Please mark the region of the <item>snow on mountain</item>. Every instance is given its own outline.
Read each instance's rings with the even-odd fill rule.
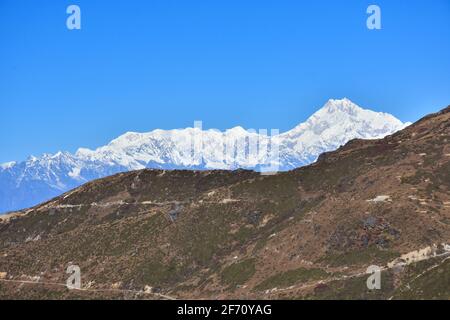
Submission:
[[[1,164],[0,165],[0,170],[2,170],[3,168],[3,170],[12,168],[16,163],[15,161],[11,161],[13,162],[9,162]]]
[[[259,170],[270,164],[276,166],[276,170],[287,170],[314,162],[321,153],[333,150],[355,138],[369,139],[383,137],[404,128],[410,123],[403,123],[391,115],[363,109],[347,99],[329,101],[305,122],[287,132],[275,135],[267,134],[237,127],[221,132],[217,130],[203,130],[199,127],[173,130],[156,130],[146,133],[128,132],[113,140],[107,145],[94,150],[81,148],[74,154],[66,152],[59,152],[54,155],[45,154],[40,157],[30,157],[22,163],[11,162],[0,165],[0,212],[15,210],[31,206],[61,194],[88,181],[120,172],[148,168],[173,169],[230,169],[245,168]]]
[[[355,138],[366,139],[372,139],[381,138],[402,129],[411,124],[402,122],[390,114],[363,109],[358,106],[346,98],[339,100],[331,99],[319,110],[312,115],[306,122],[302,123],[293,129],[280,135],[283,162],[283,168],[287,169],[308,164],[316,160],[321,153],[337,149],[340,146]]]

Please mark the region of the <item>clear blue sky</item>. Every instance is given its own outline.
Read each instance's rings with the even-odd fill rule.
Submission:
[[[249,128],[278,128],[283,132],[303,121],[329,98],[348,97],[360,105],[391,113],[404,121],[413,121],[450,103],[450,0],[343,0],[337,1],[193,0],[111,1],[89,0],[0,0],[0,162],[25,159],[30,154],[54,153],[59,150],[75,151],[80,146],[93,148],[104,144],[126,131],[149,131],[156,128],[166,129],[192,126],[194,120],[203,120],[204,127],[223,129],[239,125]],[[366,28],[366,9],[370,3],[380,5],[382,12],[382,31],[371,31]],[[66,7],[71,4],[79,5],[82,12],[82,30],[69,31],[66,27]]]

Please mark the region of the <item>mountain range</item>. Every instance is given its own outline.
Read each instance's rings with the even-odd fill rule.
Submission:
[[[56,198],[31,208],[0,216],[0,299],[295,299],[450,299],[450,106],[441,111],[427,116],[399,131],[382,139],[353,139],[334,151],[322,153],[313,164],[267,176],[248,170],[178,170],[144,169],[122,173],[89,182]],[[67,268],[75,265],[81,273],[81,290],[66,288]],[[368,270],[379,269],[380,287],[368,287]]]
[[[26,161],[0,164],[0,213],[26,208],[50,199],[92,180],[108,176],[116,173],[147,168],[170,169],[191,169],[204,170],[219,169],[234,170],[240,168],[261,171],[286,171],[314,162],[321,153],[334,150],[354,138],[367,139],[381,138],[402,129],[409,124],[402,122],[389,114],[364,109],[345,98],[338,100],[330,100],[307,120],[289,131],[279,134],[252,131],[237,127],[221,132],[217,130],[203,130],[199,127],[173,130],[156,130],[146,133],[129,132],[95,150],[81,148],[74,154],[67,152],[59,152],[53,155],[45,154],[40,157],[30,156]]]

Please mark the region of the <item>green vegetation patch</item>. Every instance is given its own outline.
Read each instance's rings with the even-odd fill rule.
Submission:
[[[395,291],[394,298],[397,299],[435,299],[450,300],[450,260],[430,259],[430,260],[421,262],[408,266],[406,271],[409,275],[401,282],[403,282],[402,286]]]
[[[371,300],[386,299],[390,297],[394,290],[394,279],[392,273],[385,271],[381,271],[381,287],[378,291],[377,289],[371,290],[367,288],[367,279],[369,275],[360,276],[343,280],[336,280],[326,284],[317,285],[313,292],[307,296],[301,298],[311,299],[330,300]]]
[[[277,287],[287,287],[292,285],[298,282],[304,282],[326,278],[329,274],[325,271],[321,269],[313,268],[315,269],[298,268],[298,269],[286,271],[287,272],[277,274],[265,280],[256,286],[256,290],[264,290]]]
[[[318,260],[318,262],[334,267],[355,265],[384,264],[393,260],[399,256],[399,253],[391,250],[382,250],[375,246],[371,246],[367,248],[367,249],[336,254],[330,254]]]
[[[252,277],[256,271],[255,266],[255,259],[251,258],[252,259],[247,259],[237,263],[235,263],[225,268],[224,269],[221,274],[221,278],[223,282],[229,285],[239,285],[244,283]]]
[[[139,265],[139,267],[135,270],[138,275],[136,283],[147,284],[153,286],[158,286],[163,285],[169,283],[174,283],[178,278],[178,273],[179,271],[174,261],[167,264],[161,262],[155,261],[147,261]]]

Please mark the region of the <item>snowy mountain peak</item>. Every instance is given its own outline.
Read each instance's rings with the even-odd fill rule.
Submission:
[[[129,145],[127,144],[133,143],[141,139],[143,134],[135,132],[128,132],[111,141],[108,145],[109,146],[115,146],[119,147]]]
[[[244,129],[244,128],[240,126],[237,126],[230,129],[228,129],[227,128],[226,133],[237,134],[248,134],[248,131]]]
[[[403,123],[392,115],[361,108],[357,105],[345,97],[344,99],[331,99],[326,102],[324,106],[313,114],[306,122],[302,123],[290,131],[283,134],[291,139],[295,139],[305,145],[309,145],[319,143],[323,139],[327,141],[333,137],[337,142],[342,143],[354,138],[380,138],[405,127]]]
[[[1,164],[0,165],[0,169],[7,170],[5,169],[9,169],[13,167],[17,164],[15,161],[11,161],[13,162],[8,162]]]
[[[328,100],[326,104],[324,105],[322,109],[323,109],[330,113],[338,111],[350,113],[350,114],[354,113],[363,109],[357,105],[347,98],[342,98],[344,99],[332,99]]]

